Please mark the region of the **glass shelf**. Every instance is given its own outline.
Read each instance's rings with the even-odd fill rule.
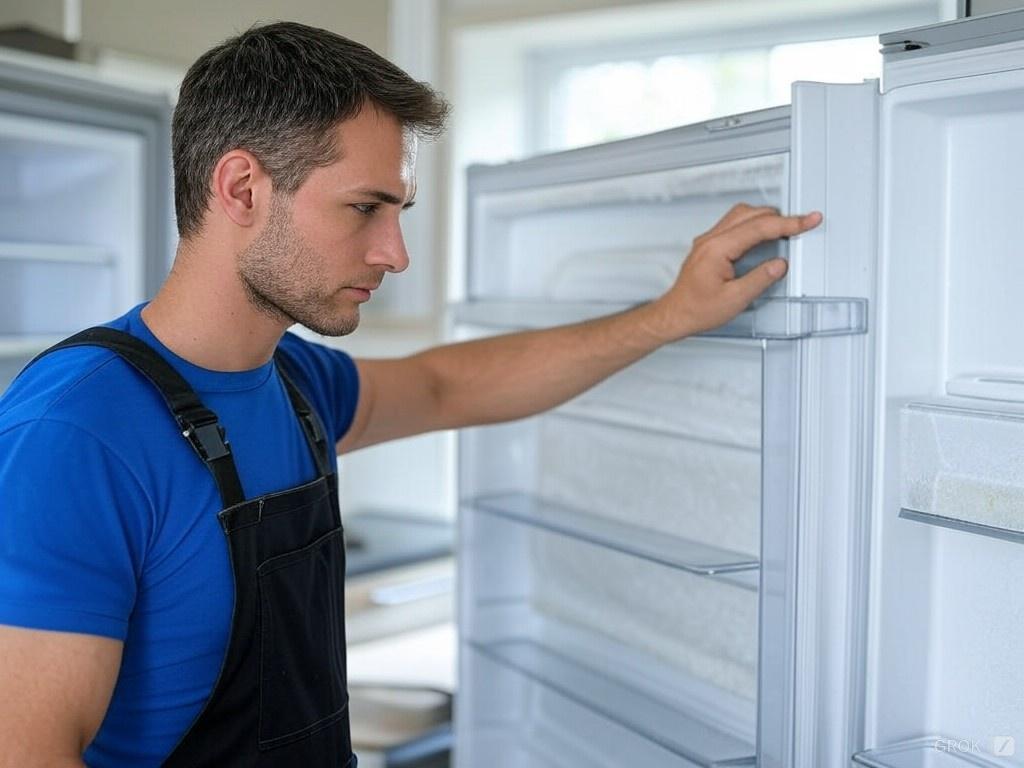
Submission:
[[[638,528],[599,516],[573,510],[521,492],[478,496],[466,501],[465,505],[475,510],[543,529],[691,573],[720,579],[750,590],[758,590],[759,562],[757,558],[646,529]]]
[[[502,666],[518,673],[595,713],[638,734],[690,764],[704,768],[723,768],[727,766],[755,766],[755,749],[750,743],[715,729],[672,704],[658,700],[541,644],[527,640],[506,640],[492,643],[468,642],[472,649]]]
[[[865,299],[796,297],[763,299],[725,325],[701,334],[700,337],[719,338],[790,340],[812,337],[866,333],[867,303]],[[452,314],[455,323],[510,329],[525,329],[544,328],[588,320],[629,309],[633,305],[617,303],[581,303],[545,301],[474,301],[453,305]]]
[[[929,736],[903,742],[887,747],[859,752],[853,756],[853,764],[870,768],[968,768],[972,766],[979,766],[983,768],[998,768],[999,764],[969,750],[975,745],[972,741],[935,736]],[[1006,748],[1006,743],[992,743],[997,748]]]
[[[954,530],[981,535],[1018,543],[1024,543],[1024,532],[1011,529],[991,526],[958,518],[953,518],[908,508],[901,508],[899,514],[901,518]]]

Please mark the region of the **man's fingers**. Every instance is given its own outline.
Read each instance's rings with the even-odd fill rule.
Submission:
[[[725,256],[731,261],[736,261],[752,248],[762,242],[787,237],[792,237],[815,227],[821,222],[822,216],[818,211],[806,215],[788,216],[773,215],[764,213],[750,217],[715,236],[716,247],[721,249]]]
[[[732,282],[734,289],[740,293],[744,307],[752,302],[772,285],[784,276],[788,268],[787,262],[780,258],[775,258],[761,264],[743,276]]]
[[[754,206],[741,203],[734,206],[710,229],[699,239],[704,239],[721,233],[751,218],[765,214],[778,213],[778,209],[771,206]]]

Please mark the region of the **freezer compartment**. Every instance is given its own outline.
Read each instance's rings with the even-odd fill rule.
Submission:
[[[947,404],[910,403],[900,411],[901,484],[900,495],[901,516],[922,522],[1020,542],[1024,540],[1024,411],[969,408]]]
[[[511,518],[465,507],[464,582],[473,585],[472,593],[463,595],[460,617],[463,640],[485,645],[525,639],[562,650],[599,669],[615,669],[636,688],[652,696],[669,695],[708,715],[708,719],[739,733],[752,735],[757,691],[757,591],[669,565]]]
[[[859,298],[771,297],[757,300],[750,307],[722,326],[702,333],[699,337],[747,339],[783,340],[865,333],[867,329],[867,301]],[[636,305],[624,303],[586,302],[496,301],[489,300],[458,304],[451,309],[455,323],[512,330],[550,327],[589,320],[627,310]]]
[[[476,300],[523,300],[589,302],[638,302],[656,297],[672,284],[695,238],[708,229],[737,202],[782,207],[788,199],[788,153],[772,155],[623,176],[519,188],[501,188],[503,167],[471,169],[470,176],[469,298]],[[764,260],[786,253],[784,242],[760,245],[736,264],[741,274]]]
[[[929,736],[896,744],[888,747],[863,751],[853,756],[853,768],[864,765],[868,768],[969,768],[973,766],[984,768],[995,768],[1006,763],[998,763],[981,756],[979,743],[973,740],[952,738],[940,736]],[[990,745],[1006,754],[1012,754],[1013,739],[1006,737],[994,737]]]
[[[462,752],[456,752],[456,766],[494,766],[498,768],[533,768],[537,766],[564,768],[640,766],[647,768],[705,768],[754,765],[754,750],[752,744],[711,728],[676,705],[653,698],[608,674],[605,670],[594,669],[559,650],[527,639],[488,644],[467,644],[461,653],[474,678],[489,680],[489,688],[471,691],[470,731],[460,740]]]

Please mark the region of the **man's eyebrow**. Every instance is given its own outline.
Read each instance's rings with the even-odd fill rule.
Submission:
[[[410,200],[408,203],[402,204],[402,199],[390,193],[379,190],[365,188],[356,189],[355,192],[367,195],[376,199],[384,203],[395,205],[402,205],[403,209],[407,209],[411,207],[415,204],[415,200]]]

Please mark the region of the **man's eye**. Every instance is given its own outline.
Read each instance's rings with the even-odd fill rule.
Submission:
[[[379,209],[379,204],[354,204],[352,207],[356,209],[361,214],[367,216],[373,215]]]

